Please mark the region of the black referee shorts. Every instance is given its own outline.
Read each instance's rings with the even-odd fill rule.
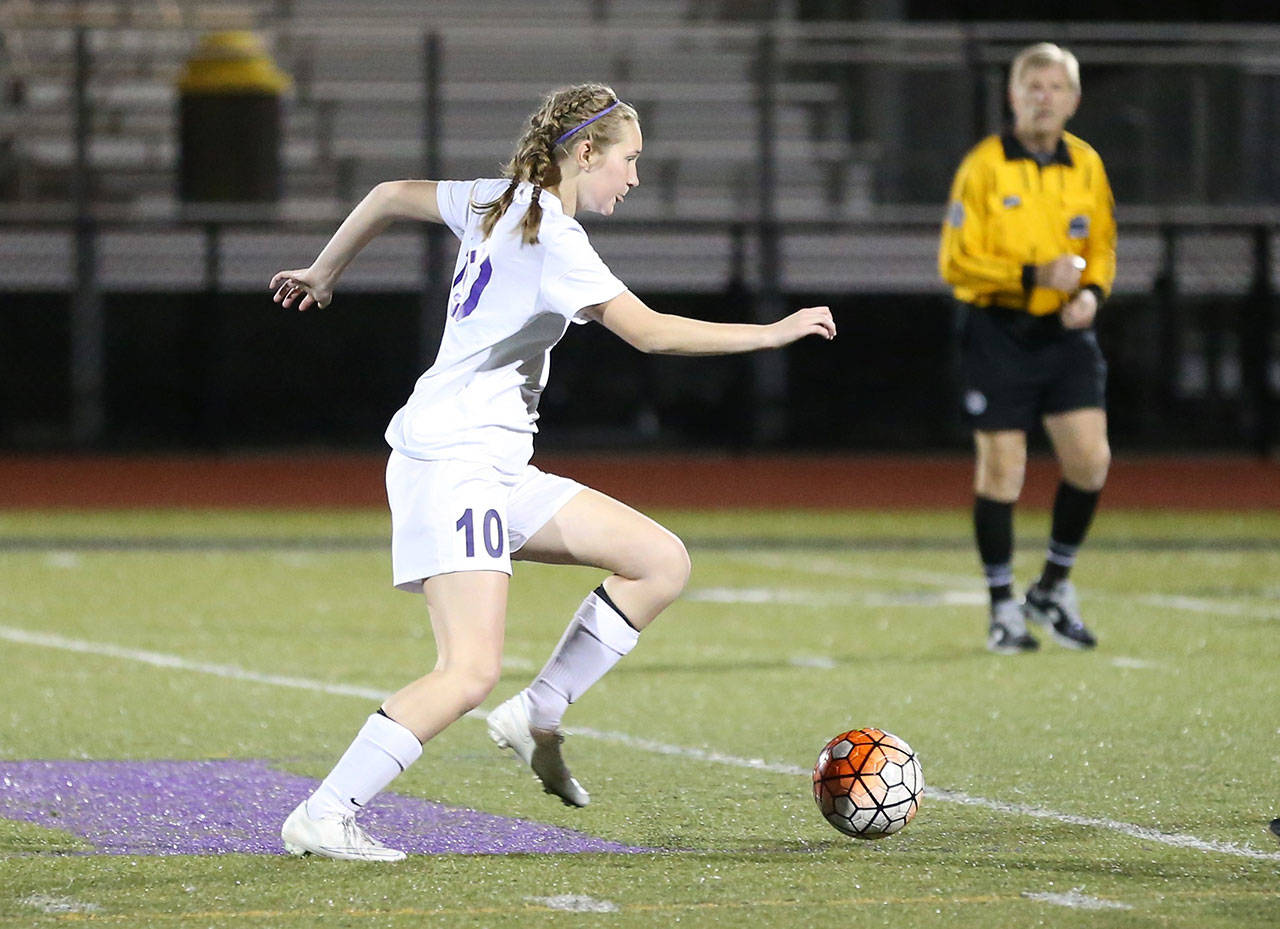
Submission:
[[[1014,429],[1031,432],[1043,416],[1088,408],[1105,408],[1106,366],[1093,329],[1064,330],[1058,314],[1035,318],[1023,312],[998,308],[983,308],[962,304],[960,325],[962,406],[966,422],[977,431],[994,431]]]

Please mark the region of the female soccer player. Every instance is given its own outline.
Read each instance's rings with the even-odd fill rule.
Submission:
[[[502,180],[381,182],[350,214],[309,268],[276,273],[271,282],[275,302],[302,310],[329,304],[337,278],[357,253],[394,219],[443,222],[461,239],[439,354],[385,431],[391,450],[386,479],[392,522],[393,583],[400,589],[424,593],[438,653],[434,669],[390,696],[368,720],[324,782],[285,821],[281,835],[290,854],[392,862],[406,855],[371,838],[355,822],[355,813],[421,755],[423,744],[484,701],[499,680],[511,560],[596,566],[610,573],[580,606],[546,665],[530,686],[488,715],[489,736],[528,763],[545,788],[571,806],[585,806],[589,798],[562,760],[560,724],[566,709],[635,645],[640,632],[679,595],[689,577],[689,557],[679,538],[635,510],[572,480],[541,472],[530,464],[538,401],[547,380],[550,351],[573,322],[596,321],[644,353],[723,354],[781,347],[809,335],[833,339],[836,329],[828,307],[807,307],[769,325],[721,324],[654,312],[624,286],[596,255],[575,215],[583,209],[608,215],[639,182],[636,165],[643,144],[637,114],[606,85],[583,84],[553,92],[533,115]]]

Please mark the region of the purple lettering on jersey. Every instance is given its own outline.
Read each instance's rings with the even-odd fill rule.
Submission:
[[[473,283],[466,301],[456,310],[454,315],[456,319],[464,319],[474,311],[484,289],[487,285],[492,275],[492,267],[490,259],[486,258],[480,267],[477,278]]]

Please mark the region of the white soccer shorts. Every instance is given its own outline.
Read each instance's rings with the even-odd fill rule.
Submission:
[[[529,464],[520,474],[512,477],[486,465],[452,460],[418,460],[393,450],[387,464],[386,483],[392,518],[392,562],[394,587],[410,592],[422,592],[424,578],[460,571],[492,570],[512,574],[511,553],[517,551],[573,497],[585,487],[577,481],[545,473]]]

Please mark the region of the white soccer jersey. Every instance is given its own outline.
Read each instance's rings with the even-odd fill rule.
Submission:
[[[407,456],[425,460],[456,459],[493,465],[506,473],[516,473],[531,460],[539,399],[548,377],[550,351],[585,308],[608,301],[626,289],[593,250],[580,223],[565,214],[557,197],[543,190],[540,197],[543,213],[537,245],[524,245],[519,227],[530,202],[532,184],[521,183],[512,204],[486,240],[483,236],[480,214],[470,204],[491,202],[505,192],[509,180],[483,179],[472,182],[439,182],[436,193],[442,218],[461,241],[450,294],[443,337],[435,363],[419,378],[407,403],[394,415],[385,434],[388,444]]]

